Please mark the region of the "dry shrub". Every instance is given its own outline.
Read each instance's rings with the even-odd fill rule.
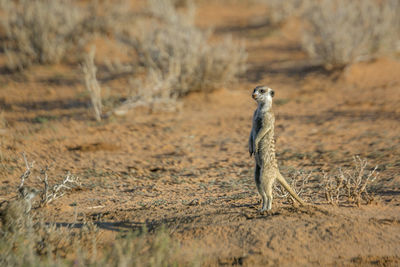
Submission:
[[[303,16],[306,22],[304,29],[303,47],[311,57],[319,59],[328,69],[333,68],[342,68],[348,64],[363,60],[366,60],[382,53],[392,52],[398,49],[400,37],[400,2],[397,0],[356,0],[352,1],[342,0],[323,0],[314,2],[306,11]]]
[[[83,14],[78,7],[72,5],[71,1],[55,0],[22,0],[18,1],[7,1],[3,6],[6,16],[1,21],[6,32],[7,40],[3,45],[8,59],[7,67],[13,70],[21,70],[33,64],[45,64],[56,63],[62,60],[66,56],[69,51],[85,41],[85,37],[80,30],[80,26],[83,20]]]
[[[288,180],[287,178],[288,183],[297,194],[300,197],[304,199],[305,197],[310,198],[312,194],[311,190],[308,186],[309,183],[312,176],[312,172],[308,172],[301,170],[295,170],[297,171],[290,172],[288,175]],[[282,198],[287,199],[288,202],[293,204],[296,202],[293,198],[283,186],[278,182],[277,181],[274,185],[274,190],[278,198]]]
[[[228,82],[234,81],[238,75],[244,71],[246,55],[243,44],[233,42],[231,38],[227,38],[220,42],[213,43],[209,40],[210,32],[205,32],[199,29],[193,24],[194,16],[194,7],[190,5],[178,11],[171,1],[151,0],[149,4],[149,11],[152,15],[150,21],[144,21],[140,24],[127,42],[132,46],[138,56],[139,68],[143,69],[145,74],[143,79],[135,82],[136,88],[135,96],[131,99],[129,103],[148,104],[154,102],[172,101],[195,91],[210,91]]]
[[[354,157],[354,168],[348,169],[340,169],[335,173],[330,174],[324,173],[323,180],[321,186],[324,190],[325,197],[328,203],[335,205],[343,204],[347,204],[360,206],[363,200],[367,204],[371,203],[374,199],[373,195],[369,192],[369,188],[376,180],[378,176],[377,167],[370,169],[367,168],[368,165],[367,160],[363,160],[358,157]]]
[[[96,75],[97,69],[94,62],[95,52],[95,47],[92,47],[89,53],[85,54],[83,63],[81,67],[84,77],[85,85],[90,95],[91,99],[92,106],[94,111],[95,117],[97,121],[101,121],[102,107],[101,88],[97,80]]]
[[[92,0],[86,5],[79,5],[77,1],[71,0],[21,0],[17,1],[10,0],[6,1],[2,1],[0,7],[6,15],[0,19],[6,33],[7,40],[1,45],[5,51],[8,59],[7,66],[10,70],[22,70],[34,64],[50,64],[57,63],[65,59],[69,56],[68,60],[76,59],[70,56],[77,53],[89,40],[92,35],[96,33],[101,33],[108,34],[120,28],[122,24],[128,20],[129,8],[126,0],[112,1]]]
[[[54,183],[51,187],[49,184],[48,173],[48,166],[40,171],[40,176],[36,176],[43,185],[43,188],[39,190],[35,189],[38,192],[40,192],[40,205],[41,207],[45,206],[49,203],[65,195],[69,191],[80,188],[81,184],[79,178],[73,175],[68,172],[65,176],[62,177],[62,181],[58,183]],[[20,177],[21,182],[18,188],[19,190],[25,186],[25,180],[29,179],[32,174],[35,170],[34,169],[34,162],[28,162],[25,153],[22,154],[24,160],[25,166],[25,171]]]
[[[65,195],[67,192],[81,187],[81,183],[78,177],[72,175],[68,172],[63,178],[62,181],[51,186],[49,185],[48,178],[47,169],[43,169],[41,173],[43,177],[39,177],[43,184],[43,189],[41,194],[41,198],[40,205],[45,206],[49,203]]]

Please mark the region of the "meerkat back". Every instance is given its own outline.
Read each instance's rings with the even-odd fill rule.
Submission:
[[[19,195],[16,199],[9,202],[5,209],[2,213],[2,223],[3,223],[2,227],[4,231],[9,231],[14,232],[19,229],[27,225],[29,221],[29,213],[31,209],[32,205],[32,201],[35,196],[40,192],[34,188],[23,187],[19,189]]]

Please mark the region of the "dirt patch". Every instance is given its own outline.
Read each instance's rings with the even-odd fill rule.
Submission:
[[[119,148],[119,147],[112,144],[104,143],[94,143],[92,144],[86,144],[74,146],[67,146],[67,149],[70,151],[79,151],[83,152],[94,151],[111,151],[118,150]]]

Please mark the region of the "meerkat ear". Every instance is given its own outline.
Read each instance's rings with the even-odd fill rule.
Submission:
[[[19,188],[18,191],[21,195],[21,196],[25,196],[27,194],[27,190],[26,187],[23,186]]]
[[[274,97],[274,93],[275,94],[273,90],[271,90],[270,93],[271,97]]]

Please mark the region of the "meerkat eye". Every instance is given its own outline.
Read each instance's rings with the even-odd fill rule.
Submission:
[[[266,90],[262,89],[261,88],[260,93],[264,94],[266,92],[264,91]]]

